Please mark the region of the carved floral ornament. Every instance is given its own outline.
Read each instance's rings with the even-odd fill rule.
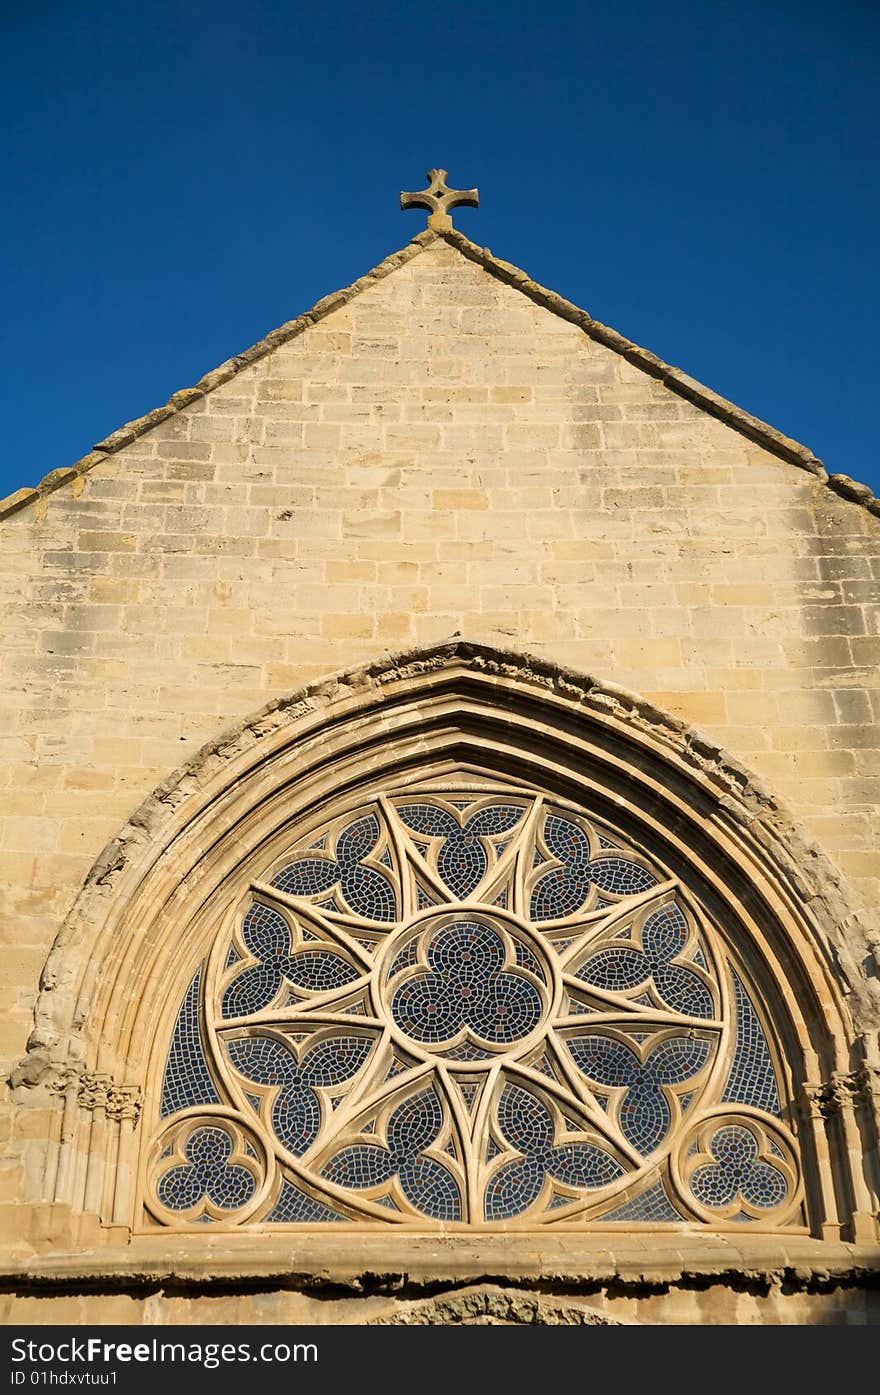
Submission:
[[[115,1081],[110,1074],[86,1071],[78,1072],[70,1070],[60,1072],[52,1079],[49,1087],[53,1092],[63,1095],[72,1094],[80,1108],[87,1111],[102,1111],[108,1119],[118,1121],[127,1120],[135,1127],[140,1119],[143,1102],[142,1091],[138,1085],[124,1084]]]
[[[176,1226],[343,1223],[378,1226],[504,1228],[631,1222],[804,1226],[802,1169],[779,1049],[753,986],[722,935],[677,877],[598,818],[540,792],[461,777],[381,791],[292,836],[289,849],[267,867],[254,860],[241,896],[191,979],[175,1019],[145,1173],[145,1205],[154,1223]]]

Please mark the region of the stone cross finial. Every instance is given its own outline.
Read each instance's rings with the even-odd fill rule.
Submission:
[[[446,185],[447,171],[442,169],[430,169],[427,173],[429,184],[427,189],[419,192],[400,193],[400,205],[402,209],[414,207],[427,209],[429,213],[428,226],[438,231],[445,231],[452,228],[452,221],[449,212],[453,207],[462,206],[479,207],[479,189],[461,190],[448,189]]]

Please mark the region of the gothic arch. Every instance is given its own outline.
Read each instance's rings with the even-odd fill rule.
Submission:
[[[877,1149],[868,1051],[860,1034],[866,987],[850,949],[857,919],[839,877],[758,783],[728,756],[630,693],[528,657],[456,641],[342,675],[275,703],[204,750],[156,791],[97,862],[47,962],[28,1057],[16,1075],[19,1090],[59,1091],[66,1101],[46,1150],[42,1197],[137,1232],[154,1223],[162,1208],[142,1209],[148,1138],[160,1128],[155,1101],[182,997],[242,894],[252,864],[274,868],[289,850],[292,830],[315,831],[385,789],[444,787],[457,778],[484,792],[502,788],[527,801],[536,790],[559,810],[584,811],[647,867],[660,867],[690,897],[688,913],[718,926],[725,953],[755,987],[785,1096],[785,1126],[798,1140],[799,1157],[777,1165],[792,1176],[786,1221],[817,1237],[875,1240],[876,1199],[861,1159]],[[227,1123],[243,1169],[260,1172],[260,1138],[250,1144],[253,1166],[224,1099],[202,1108]],[[787,1144],[767,1134],[767,1147],[782,1158]]]

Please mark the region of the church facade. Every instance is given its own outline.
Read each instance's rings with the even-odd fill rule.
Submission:
[[[880,501],[786,438],[457,233],[444,171],[431,171],[428,229],[365,276],[106,440],[81,462],[2,502],[2,883],[5,889],[3,1311],[5,1322],[561,1323],[867,1323],[880,1316],[880,858],[876,835],[880,798]]]

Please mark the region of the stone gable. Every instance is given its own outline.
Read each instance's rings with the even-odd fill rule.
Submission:
[[[479,644],[516,648],[631,690],[733,754],[781,801],[870,907],[880,902],[876,825],[880,794],[880,519],[849,481],[832,488],[810,453],[719,408],[617,346],[611,331],[593,333],[480,261],[452,236],[421,238],[354,289],[279,335],[136,431],[109,439],[83,467],[16,502],[0,532],[3,603],[0,869],[6,961],[0,1045],[8,1070],[25,1051],[40,974],[57,930],[100,851],[156,786],[226,726],[317,678],[455,635]]]

